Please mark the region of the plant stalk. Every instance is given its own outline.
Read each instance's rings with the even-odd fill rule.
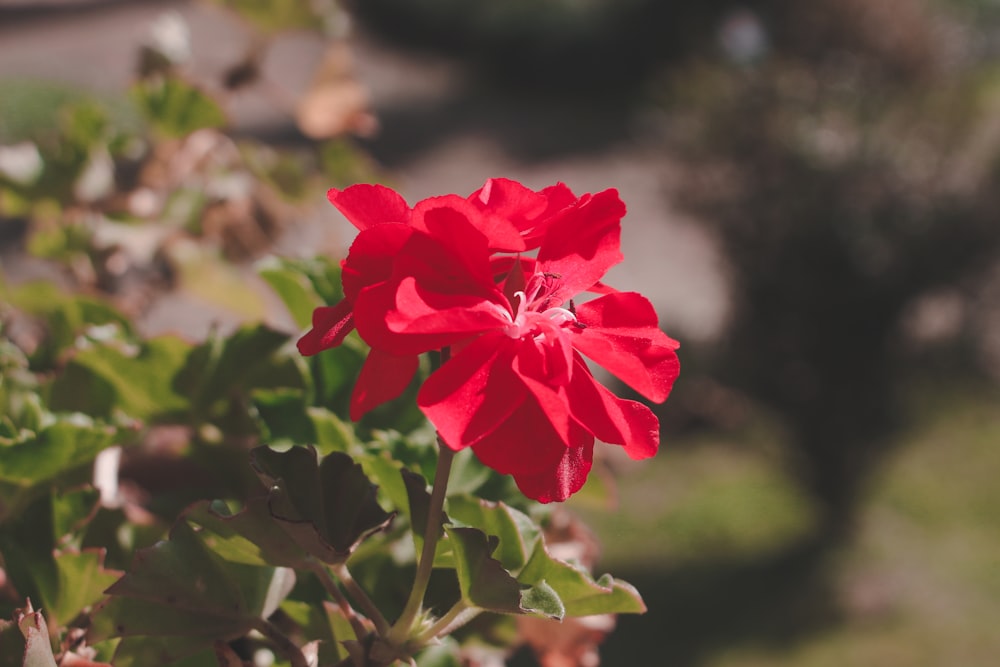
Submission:
[[[441,534],[441,519],[452,462],[455,452],[445,445],[439,436],[439,454],[424,533],[424,541],[413,586],[403,613],[389,631],[387,638],[393,645],[400,645],[406,641],[420,612],[431,574],[437,545]]]

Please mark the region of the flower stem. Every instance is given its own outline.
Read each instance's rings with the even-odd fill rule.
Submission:
[[[300,649],[282,632],[272,623],[264,619],[257,619],[253,626],[257,630],[273,643],[274,647],[287,659],[292,667],[309,667],[308,661]]]
[[[437,637],[449,634],[470,621],[481,613],[482,609],[471,606],[464,601],[459,601],[443,616],[418,636],[417,643],[424,644]]]
[[[334,573],[344,586],[351,598],[355,601],[374,624],[376,630],[379,635],[383,635],[389,630],[389,624],[378,608],[362,587],[353,577],[345,564],[330,566]]]
[[[399,644],[406,641],[411,632],[415,621],[422,609],[423,598],[431,576],[436,548],[441,532],[441,521],[448,480],[454,455],[454,451],[444,444],[439,435],[439,444],[438,459],[424,533],[424,541],[412,589],[404,611],[389,632],[389,638],[392,643]]]
[[[350,624],[357,640],[362,641],[367,633],[362,622],[354,611],[349,602],[340,590],[328,571],[321,563],[316,562],[313,569],[322,583],[324,587],[334,600],[341,611]]]

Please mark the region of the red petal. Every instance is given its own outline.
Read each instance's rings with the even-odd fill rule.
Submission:
[[[577,355],[573,381],[568,391],[573,416],[597,438],[607,443],[623,445],[628,456],[635,460],[649,458],[656,454],[660,440],[658,419],[649,408],[640,403],[619,398],[594,379],[582,358]]]
[[[472,445],[498,428],[524,401],[526,393],[511,370],[512,346],[506,342],[511,340],[502,334],[479,337],[427,378],[418,395],[417,404],[435,426],[446,444],[456,450]]]
[[[664,334],[658,327],[657,316],[653,307],[645,297],[633,292],[616,292],[582,304],[576,307],[578,320],[586,328],[576,329],[572,341],[575,348],[605,368],[644,396],[655,402],[666,400],[679,373],[680,365],[675,351],[680,344]]]
[[[590,288],[601,279],[610,267],[621,261],[620,242],[620,222],[625,213],[625,206],[614,189],[581,198],[578,204],[562,211],[551,223],[539,249],[537,271],[558,275],[558,289],[551,294],[553,304],[563,303],[580,292]]]
[[[592,467],[594,439],[591,439],[580,446],[563,449],[561,459],[553,466],[541,473],[535,474],[513,474],[515,481],[524,495],[537,501],[544,503],[565,501],[583,486]]]
[[[483,230],[489,236],[491,249],[502,252],[518,252],[537,248],[550,220],[555,213],[575,202],[576,198],[569,189],[561,183],[537,192],[509,179],[495,178],[488,181],[467,199],[483,212]]]
[[[383,185],[357,184],[343,190],[331,189],[327,191],[327,198],[358,230],[364,230],[379,224],[389,222],[406,223],[410,216],[410,208],[399,194]]]
[[[354,240],[342,268],[342,281],[345,295],[355,302],[360,289],[386,281],[392,276],[394,265],[402,250],[415,231],[407,225],[386,223],[361,232]]]
[[[395,308],[384,317],[388,328],[392,332],[408,335],[421,334],[437,334],[446,336],[445,340],[456,340],[455,336],[465,336],[501,328],[510,322],[508,308],[502,294],[494,288],[491,292],[477,294],[470,289],[470,293],[436,292],[424,288],[419,278],[407,277],[399,281],[395,297]]]
[[[343,299],[337,305],[320,307],[314,310],[312,316],[312,329],[298,340],[297,347],[300,353],[306,356],[311,356],[323,350],[338,346],[343,340],[354,328],[352,305],[347,299]]]
[[[522,403],[492,431],[473,445],[473,450],[482,463],[502,474],[525,475],[542,475],[556,468],[562,459],[569,444],[553,430],[546,416],[535,402],[529,400]],[[578,426],[572,433],[578,439],[593,439],[591,435]]]
[[[415,238],[414,243],[401,258],[406,271],[414,271],[413,266],[430,267],[432,272],[445,273],[461,270],[474,280],[484,284],[493,284],[493,276],[489,264],[489,235],[498,231],[483,228],[484,222],[482,214],[464,199],[455,194],[423,200],[415,207],[412,220],[413,227],[427,234],[421,238]],[[516,229],[508,223],[508,233],[517,236]]]
[[[372,349],[363,365],[352,394],[350,408],[350,418],[356,422],[368,411],[381,404],[397,397],[404,391],[412,379],[419,365],[418,355],[397,356],[388,354],[376,349]]]

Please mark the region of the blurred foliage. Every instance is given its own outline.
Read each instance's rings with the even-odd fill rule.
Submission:
[[[824,3],[808,9],[825,19],[813,25],[788,6],[782,18],[797,20],[802,32],[791,39],[777,32],[771,53],[755,64],[698,59],[670,73],[659,86],[663,108],[669,112],[668,145],[687,165],[673,191],[678,200],[714,227],[732,267],[734,315],[715,365],[718,374],[788,421],[792,468],[823,510],[825,528],[831,538],[850,532],[855,504],[892,440],[885,436],[899,424],[898,398],[909,376],[901,372],[922,362],[903,323],[903,315],[932,290],[973,285],[998,258],[1000,234],[996,221],[1000,144],[995,128],[999,102],[997,69],[971,48],[956,56],[954,33],[929,29],[957,19],[929,7],[891,12],[899,3],[886,0],[864,11],[854,4]],[[879,29],[888,34],[903,25],[908,49],[885,53],[871,38]],[[857,23],[865,16],[883,21],[876,25]],[[807,50],[800,39],[817,38]]]

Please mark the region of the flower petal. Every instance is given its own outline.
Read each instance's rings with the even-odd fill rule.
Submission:
[[[419,366],[419,357],[415,355],[398,356],[389,354],[376,349],[372,349],[363,365],[352,394],[350,406],[350,418],[357,422],[366,412],[383,403],[398,397],[408,386]]]
[[[577,355],[573,381],[567,390],[574,417],[597,438],[606,443],[623,445],[627,455],[634,460],[649,458],[656,454],[660,443],[659,421],[650,409],[639,402],[622,399],[616,396],[593,377],[583,360]]]
[[[527,395],[511,370],[512,345],[507,344],[503,334],[479,337],[445,363],[424,382],[417,399],[418,406],[435,426],[444,442],[456,451],[476,443],[497,429],[524,401]]]
[[[355,328],[351,303],[346,298],[334,306],[325,306],[316,308],[312,314],[312,328],[298,340],[297,347],[300,353],[306,356],[311,356],[323,350],[338,346],[349,333]]]
[[[659,330],[657,316],[652,305],[645,297],[633,292],[615,292],[576,306],[578,322],[585,327],[576,330],[572,341],[575,348],[602,366],[648,399],[659,403],[667,398],[678,375],[680,367],[676,352],[680,344]]]
[[[540,473],[535,474],[517,473],[513,475],[515,482],[524,495],[537,501],[544,503],[564,501],[582,488],[592,467],[593,455],[593,437],[580,446],[563,449],[561,459],[553,466]]]
[[[389,280],[392,275],[396,260],[415,231],[406,224],[383,223],[358,234],[350,248],[348,256],[342,267],[342,282],[345,295],[354,302],[361,289]]]
[[[577,204],[560,212],[550,225],[541,245],[537,259],[537,270],[558,277],[558,287],[551,295],[552,305],[559,305],[582,291],[588,290],[602,278],[609,268],[621,261],[620,242],[620,222],[625,213],[625,207],[616,190],[610,189],[594,195],[582,197]]]
[[[398,193],[382,185],[364,184],[357,184],[342,190],[331,188],[327,193],[328,200],[356,227],[362,231],[376,225],[388,222],[406,223],[410,216],[410,208]]]
[[[552,428],[547,418],[535,402],[529,400],[523,402],[493,430],[473,445],[473,450],[482,463],[502,474],[525,475],[542,475],[558,466],[570,444],[566,442]],[[588,439],[593,440],[592,436],[578,426],[573,432],[575,446],[579,446]]]
[[[536,192],[515,181],[502,178],[488,179],[483,187],[470,195],[468,200],[483,212],[481,229],[488,235],[491,249],[500,252],[519,252],[537,248],[552,216],[560,210],[575,202],[576,198],[567,186],[560,183]]]

